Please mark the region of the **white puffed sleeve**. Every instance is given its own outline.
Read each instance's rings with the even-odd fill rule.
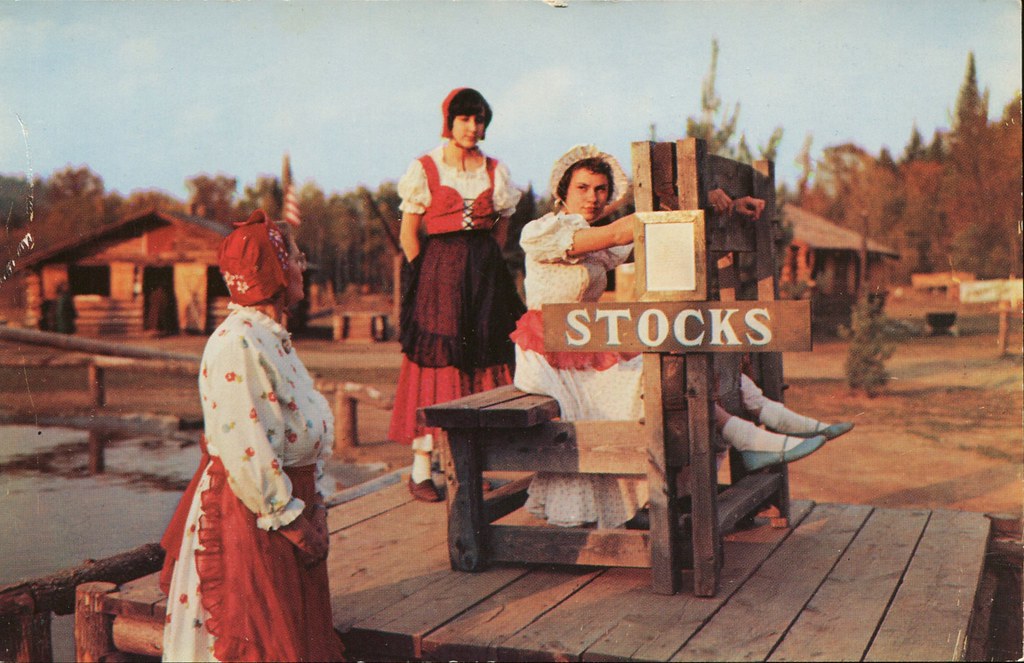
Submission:
[[[290,523],[302,513],[305,503],[292,495],[292,484],[284,470],[284,447],[291,417],[284,407],[290,402],[278,396],[278,387],[284,380],[263,350],[241,333],[231,332],[212,340],[204,356],[199,383],[205,422],[205,433],[210,453],[220,458],[227,472],[229,486],[244,505],[257,515],[257,527],[271,531]]]
[[[511,182],[509,170],[502,161],[497,163],[494,175],[494,189],[492,198],[495,209],[500,216],[504,217],[508,217],[513,214],[522,194]]]
[[[525,225],[521,231],[520,244],[528,257],[539,262],[564,262],[574,264],[579,262],[580,258],[567,255],[573,244],[575,232],[589,227],[582,215],[550,213]]]
[[[431,196],[425,170],[421,162],[417,159],[412,161],[405,173],[398,182],[397,191],[402,201],[398,207],[404,213],[423,214],[431,203]]]

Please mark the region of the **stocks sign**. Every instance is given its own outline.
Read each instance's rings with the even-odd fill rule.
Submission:
[[[811,349],[810,304],[806,301],[777,300],[772,301],[692,302],[607,302],[546,305],[542,307],[545,347],[547,351],[685,352],[757,352],[806,351]]]

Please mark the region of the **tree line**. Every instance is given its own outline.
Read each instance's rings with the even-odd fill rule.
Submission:
[[[803,174],[793,190],[780,186],[777,201],[796,204],[899,250],[898,279],[909,280],[909,273],[956,269],[987,277],[1021,276],[1021,96],[1019,90],[996,121],[988,120],[988,91],[979,91],[974,57],[971,53],[948,130],[938,130],[927,143],[915,126],[901,155],[897,159],[884,147],[877,156],[852,143],[825,147],[819,160],[810,158],[811,136],[805,140],[799,159]],[[228,175],[199,174],[186,180],[190,199],[181,200],[161,190],[138,190],[126,196],[105,189],[102,177],[87,166],[69,166],[46,177],[25,178],[0,175],[0,208],[5,218],[4,261],[12,257],[25,232],[30,231],[37,246],[46,246],[155,209],[191,214],[230,224],[260,207],[279,217],[282,199],[281,183],[276,177],[262,177],[240,189],[237,179]],[[312,180],[296,189],[302,220],[296,238],[316,269],[310,277],[321,283],[331,283],[336,293],[352,286],[379,292],[390,291],[400,212],[395,182],[386,181],[372,191],[364,187],[340,193],[324,191]],[[754,159],[745,134],[738,134],[740,104],[726,108],[715,90],[718,45],[713,42],[711,66],[703,84],[701,113],[686,120],[686,135],[708,140],[709,152],[748,162]],[[523,269],[517,238],[522,225],[551,209],[551,198],[540,198],[528,186],[512,220],[505,254],[514,270]],[[780,126],[758,150],[760,158],[774,159],[783,132]]]
[[[984,279],[1022,276],[1022,168],[1021,91],[1004,106],[1000,118],[989,121],[989,92],[979,90],[973,53],[968,56],[965,76],[957,96],[949,130],[937,130],[928,142],[914,126],[902,154],[897,157],[884,147],[876,156],[851,143],[826,147],[819,162],[811,164],[808,141],[801,153],[805,171],[795,191],[784,193],[784,198],[851,229],[894,247],[901,255],[896,278],[905,283],[912,272],[969,271]]]

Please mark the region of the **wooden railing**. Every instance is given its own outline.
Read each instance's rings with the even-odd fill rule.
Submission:
[[[358,407],[360,403],[384,410],[392,410],[394,397],[375,388],[352,382],[317,379],[316,388],[329,399],[333,399],[333,410],[335,418],[335,432],[334,453],[335,457],[343,457],[347,451],[359,446],[358,425]]]
[[[90,394],[90,404],[96,408],[103,408],[107,403],[107,377],[110,370],[148,370],[171,374],[193,376],[198,373],[200,357],[192,354],[169,352],[55,333],[0,326],[0,340],[50,347],[84,355],[59,355],[36,360],[31,367],[84,367],[87,373],[86,386]],[[393,408],[393,396],[366,385],[345,381],[317,379],[316,388],[333,400],[335,419],[335,456],[344,455],[345,450],[359,446],[357,406],[361,403],[380,409],[389,410]],[[7,362],[0,365],[15,368],[25,368],[27,362]]]
[[[120,584],[157,571],[163,563],[164,552],[156,542],[98,561],[90,560],[81,565],[60,571],[48,576],[0,587],[0,660],[31,661],[52,661],[51,627],[51,615],[66,615],[75,613],[76,586],[89,582],[107,582]]]

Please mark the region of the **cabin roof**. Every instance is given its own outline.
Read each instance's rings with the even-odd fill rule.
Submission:
[[[791,204],[783,206],[782,218],[785,223],[793,227],[794,234],[793,243],[801,243],[816,249],[855,251],[860,252],[862,245],[862,234],[840,226],[818,215]],[[867,242],[868,252],[898,259],[901,255],[895,249],[869,238]]]
[[[227,236],[233,228],[225,224],[207,218],[189,215],[177,212],[152,210],[144,213],[132,216],[98,227],[59,243],[37,249],[18,262],[20,266],[25,267],[49,261],[63,253],[94,242],[136,224],[147,225],[182,223],[191,224],[222,237]]]

